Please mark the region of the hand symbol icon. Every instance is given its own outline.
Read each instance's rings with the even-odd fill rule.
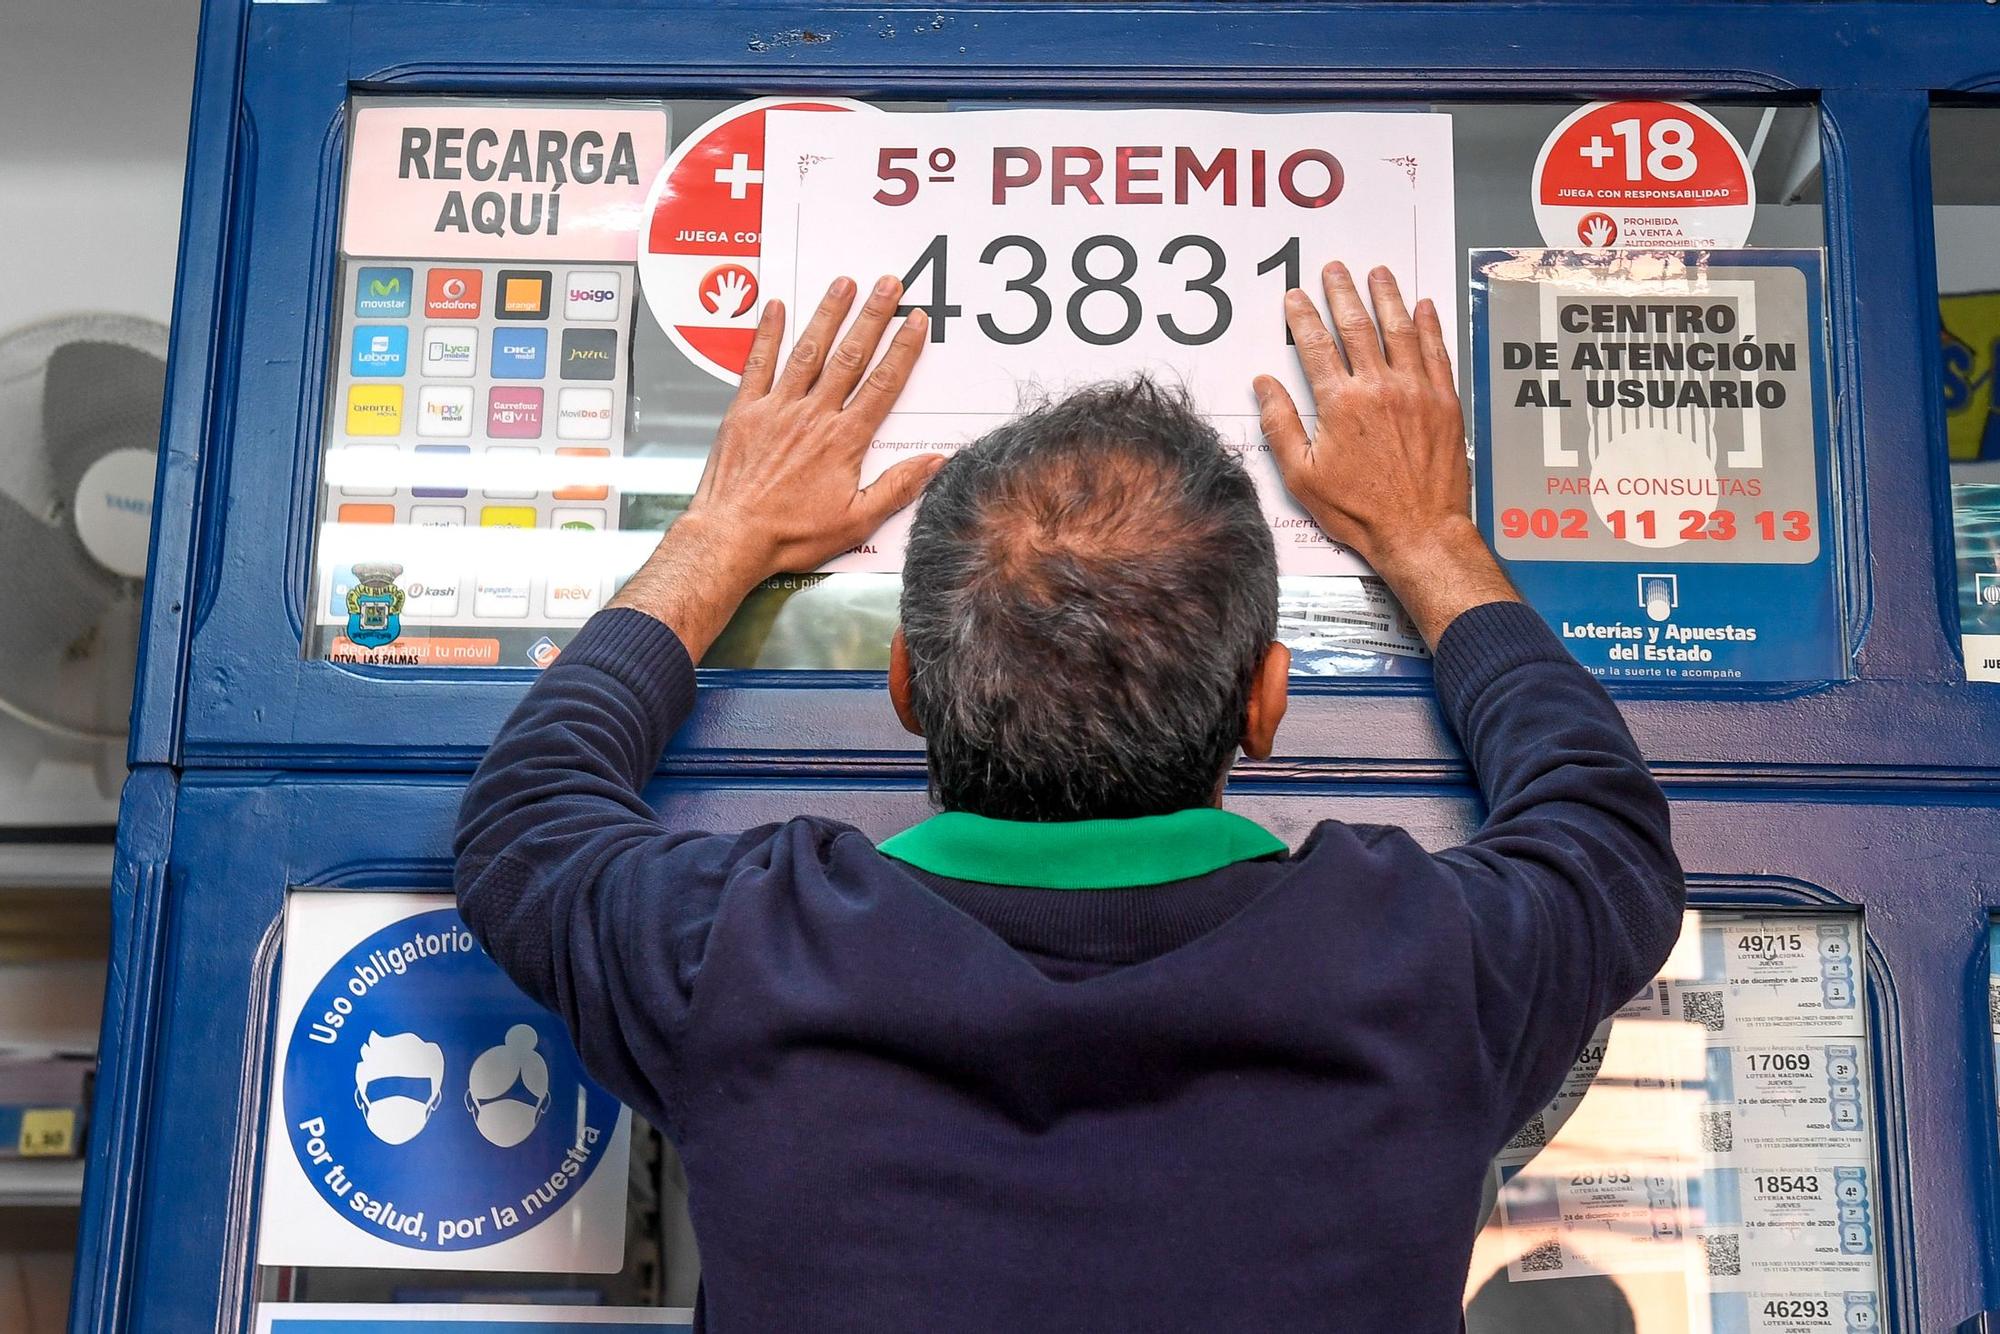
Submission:
[[[1579,233],[1580,238],[1588,247],[1599,248],[1609,245],[1616,235],[1616,228],[1612,219],[1601,213],[1595,213],[1585,218],[1580,226]]]
[[[755,295],[754,279],[740,267],[732,266],[710,274],[713,286],[705,287],[701,294],[704,303],[712,312],[733,319],[748,309]]]

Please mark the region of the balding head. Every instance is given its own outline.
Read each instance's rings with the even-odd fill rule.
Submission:
[[[1049,821],[1161,814],[1208,803],[1243,738],[1252,682],[1276,629],[1277,589],[1274,547],[1253,482],[1183,395],[1141,380],[1091,387],[1001,426],[958,454],[930,482],[916,515],[906,553],[901,619],[909,664],[908,705],[927,740],[933,793],[944,808],[1006,819]]]

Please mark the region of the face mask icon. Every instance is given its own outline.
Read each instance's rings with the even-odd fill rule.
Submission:
[[[549,1105],[549,1075],[546,1061],[537,1050],[538,1035],[530,1024],[516,1024],[507,1031],[503,1045],[489,1048],[472,1064],[465,1101],[480,1134],[496,1147],[511,1148],[525,1141],[534,1130]]]
[[[371,1133],[384,1142],[393,1145],[405,1144],[422,1131],[441,1100],[444,1069],[443,1048],[411,1032],[386,1036],[371,1032],[355,1067],[355,1100]]]

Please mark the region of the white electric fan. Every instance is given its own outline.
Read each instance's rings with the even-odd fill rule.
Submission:
[[[125,736],[131,706],[164,385],[167,329],[156,321],[116,314],[85,314],[38,321],[0,337],[0,584],[0,712],[59,742],[102,744]]]

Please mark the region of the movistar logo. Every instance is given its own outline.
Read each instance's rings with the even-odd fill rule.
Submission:
[[[380,297],[394,297],[402,291],[402,283],[400,277],[385,279],[375,279],[370,282],[370,294]]]

